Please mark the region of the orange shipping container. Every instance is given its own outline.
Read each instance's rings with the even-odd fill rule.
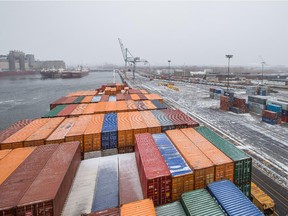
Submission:
[[[141,133],[147,133],[148,129],[147,130],[147,126],[144,121],[142,117],[140,112],[139,111],[135,111],[133,112],[128,112],[129,116],[129,120],[130,120],[133,131],[133,145],[134,143],[134,138],[136,134]]]
[[[120,215],[123,216],[156,216],[156,212],[154,206],[153,201],[149,199],[145,199],[143,200],[142,200],[126,204],[122,205],[122,206],[120,209]]]
[[[165,132],[169,138],[173,143],[192,170],[193,170],[194,174],[194,184],[195,184],[194,188],[197,189],[204,188],[210,183],[214,181],[214,166],[212,162],[207,158],[205,154],[196,147],[180,130],[168,130]]]
[[[66,142],[75,141],[79,141],[80,143],[81,148],[81,152],[84,152],[84,147],[83,143],[84,133],[90,121],[91,121],[92,115],[83,115],[79,117],[78,117],[76,122],[75,123],[66,135],[65,140]]]
[[[133,138],[134,137],[132,128],[130,120],[129,115],[127,112],[123,112],[121,113],[117,113],[118,135],[118,147],[121,147],[130,146],[134,145]]]
[[[28,148],[23,148],[15,149],[9,153],[6,157],[1,160],[0,161],[0,171],[1,169],[0,176],[0,185],[9,177],[24,160],[34,151],[35,147],[30,147]]]
[[[111,93],[111,87],[106,87],[105,90],[105,95],[110,95]]]
[[[52,118],[45,124],[35,132],[24,141],[24,147],[35,146],[44,145],[45,143],[45,141],[60,124],[64,121],[65,117],[58,117],[56,118]]]
[[[117,109],[116,107],[117,111],[118,112],[124,112],[128,111],[127,103],[124,101],[117,101]]]
[[[77,120],[77,118],[66,118],[57,128],[50,136],[46,139],[45,144],[52,144],[61,143],[65,141],[65,137],[66,135],[75,123]]]
[[[114,88],[111,88],[111,95],[116,95],[116,87],[112,87]]]
[[[95,106],[95,113],[104,114],[106,111],[106,107],[109,102],[98,102]]]
[[[87,96],[81,101],[82,105],[84,103],[90,103],[92,100],[94,96]]]
[[[140,90],[142,94],[147,94],[149,93],[145,90]]]
[[[157,100],[162,103],[164,102],[163,98],[161,97],[157,94],[147,94],[144,96],[146,96],[148,100]]]
[[[137,106],[133,100],[127,100],[126,103],[127,103],[128,111],[136,111],[137,110]]]
[[[36,119],[20,130],[2,142],[1,147],[1,149],[12,149],[16,148],[23,147],[23,142],[36,131],[50,120],[48,118],[44,118],[42,119]]]
[[[79,104],[72,112],[70,115],[71,116],[78,116],[82,114],[88,105],[89,104]]]
[[[91,120],[87,126],[87,127],[84,133],[84,152],[95,151],[100,151],[101,149],[101,135],[102,127],[104,119],[104,114],[97,114],[92,116]]]
[[[85,109],[82,114],[84,115],[85,114],[94,114],[96,109],[97,104],[93,103],[92,103],[88,104],[88,105]]]
[[[157,109],[157,108],[152,102],[148,100],[144,100],[143,102],[145,106],[146,106],[148,110],[153,110]]]
[[[132,100],[135,101],[140,101],[140,97],[136,94],[130,94]]]
[[[107,102],[106,109],[106,113],[116,112],[117,108],[117,101],[109,101],[111,102]]]
[[[11,152],[11,149],[6,149],[8,150],[0,150],[0,160],[1,160]]]
[[[155,133],[161,133],[161,125],[155,117],[150,111],[142,111],[140,112],[142,117],[144,121],[147,126],[148,133],[154,134]]]
[[[233,182],[234,170],[234,162],[216,147],[207,140],[193,128],[188,128],[184,129],[180,129],[194,144],[196,146],[210,159],[215,166],[215,181],[223,180],[224,179],[228,179],[232,182]]]

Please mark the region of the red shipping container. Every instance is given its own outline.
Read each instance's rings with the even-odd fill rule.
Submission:
[[[148,198],[152,199],[155,205],[162,205],[171,202],[171,195],[172,179],[168,168],[162,156],[157,147],[151,134],[144,133],[142,134],[136,134],[135,137],[136,141],[135,148],[135,152],[138,169],[144,198]]]
[[[100,101],[101,102],[108,102],[109,100],[109,95],[102,95]]]
[[[124,101],[125,99],[124,94],[116,94],[116,101]]]
[[[69,105],[68,105],[56,115],[59,117],[67,117],[75,110],[78,105],[79,104],[71,104]]]
[[[56,106],[62,104],[62,102],[66,100],[68,98],[66,97],[62,97],[58,99],[57,100],[50,104],[50,110],[54,109]]]
[[[79,97],[66,97],[67,98],[60,103],[62,104],[71,104]]]
[[[263,116],[270,119],[277,119],[278,117],[278,113],[276,112],[271,111],[267,110],[263,110],[262,112],[262,116]]]

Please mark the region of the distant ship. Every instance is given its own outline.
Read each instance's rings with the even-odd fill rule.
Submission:
[[[59,69],[54,69],[56,68],[50,69],[42,69],[40,73],[43,79],[48,78],[80,78],[89,74],[89,70],[81,66],[74,70],[65,70],[61,68]]]

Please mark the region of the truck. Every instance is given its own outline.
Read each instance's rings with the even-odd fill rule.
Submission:
[[[274,200],[270,197],[254,183],[252,181],[251,184],[251,199],[253,203],[257,208],[263,212],[265,216],[272,216],[276,215],[274,213],[276,209],[275,210],[275,206],[276,208]]]

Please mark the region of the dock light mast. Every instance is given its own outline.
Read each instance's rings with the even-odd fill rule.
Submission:
[[[233,58],[233,55],[225,55],[226,58],[228,58],[228,79],[227,92],[229,88],[229,79],[230,65],[230,59]]]

